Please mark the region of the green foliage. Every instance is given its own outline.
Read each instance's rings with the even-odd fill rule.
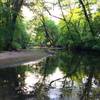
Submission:
[[[6,41],[10,36],[10,34],[9,30],[11,30],[9,22],[10,20],[10,11],[11,11],[9,7],[8,8],[6,3],[4,3],[0,2],[0,45],[1,43],[0,48],[2,51],[5,47],[5,45],[7,44]],[[7,42],[9,42],[8,40]],[[6,43],[6,44],[5,44],[5,43]]]
[[[96,35],[99,39],[100,37],[100,12],[96,12],[94,15],[93,23],[93,27]]]
[[[21,21],[23,21],[21,17],[20,20],[18,16],[18,19],[17,17],[15,22],[12,20],[14,20],[13,16],[14,18],[13,14],[15,13],[13,9],[12,8],[12,1],[4,1],[6,2],[1,1],[0,4],[0,50],[7,50],[11,49],[15,48],[13,49],[22,48],[26,48],[29,41],[29,36],[26,31],[25,26],[25,24]]]
[[[14,42],[12,43],[13,49],[21,49],[21,45],[16,42]]]
[[[30,42],[30,35],[27,33],[25,23],[21,22],[24,21],[22,19],[18,19],[16,24],[16,28],[14,33],[13,42],[15,42],[19,44],[21,48],[25,49]]]
[[[55,22],[47,18],[45,18],[45,22],[47,33],[48,33],[48,38],[46,37],[46,33],[42,22],[40,22],[39,21],[38,26],[35,27],[36,34],[36,38],[35,39],[37,43],[37,44],[46,45],[50,42],[49,41],[48,39],[49,38],[53,43],[54,44],[56,44],[58,37],[59,32],[58,29],[57,25],[54,23]]]
[[[70,13],[65,16],[66,20],[67,21],[62,20],[60,21],[58,27],[59,25],[60,31],[60,38],[58,40],[58,45],[61,45],[69,47],[69,48],[72,47],[80,46],[82,48],[98,49],[100,48],[99,41],[100,43],[100,24],[99,26],[100,22],[100,16],[99,12],[94,12],[96,13],[91,15],[94,16],[92,20],[93,20],[92,25],[93,29],[95,33],[95,37],[93,37],[90,31],[89,25],[88,24],[85,19],[83,15],[83,13],[82,13],[80,8],[75,8],[77,9],[71,9],[71,13]]]
[[[71,46],[75,45],[79,42],[81,41],[82,29],[84,25],[84,21],[85,22],[82,15],[80,11],[80,9],[76,8],[78,9],[74,9],[72,10],[73,16],[72,14],[68,14],[66,17],[66,21],[68,22],[66,22],[63,20],[59,22],[60,34],[61,38],[59,38],[58,43],[59,45],[61,41],[62,44],[69,46],[67,45]],[[81,24],[82,25],[79,24],[80,22]]]
[[[0,51],[3,50],[4,46],[4,41],[3,36],[4,35],[0,34]]]
[[[21,0],[17,0],[15,6],[12,1],[13,0],[1,0],[0,3],[0,50],[8,50],[12,48],[26,48],[30,43],[33,47],[33,45],[48,46],[58,46],[70,48],[78,47],[85,48],[96,49],[100,49],[100,13],[98,8],[95,12],[91,9],[94,7],[98,6],[98,2],[97,0],[93,0],[87,1],[89,0],[83,1],[83,2],[86,12],[86,14],[84,13],[84,9],[82,10],[83,7],[82,6],[81,2],[72,0],[64,1],[66,0],[59,0],[56,5],[59,6],[60,12],[61,10],[61,15],[59,19],[60,19],[58,25],[56,25],[56,23],[44,14],[46,13],[44,12],[48,12],[49,14],[50,15],[54,17],[58,17],[57,16],[50,14],[49,8],[48,3],[44,2],[41,0],[40,0],[37,2],[33,1],[33,3],[31,6],[29,2],[29,4],[30,8],[34,10],[34,15],[33,22],[31,19],[30,25],[26,25],[26,24],[19,15],[21,14],[20,11],[21,5]],[[19,1],[19,6],[16,7],[16,6],[18,2]],[[89,20],[87,20],[86,16],[87,13],[87,16]],[[33,5],[34,3],[34,7]],[[65,13],[66,11],[66,15]]]
[[[15,33],[16,30],[20,31],[19,33],[21,37],[22,33],[23,34],[22,38],[23,36],[22,41],[24,38],[24,42],[26,41],[26,37],[28,37],[24,35],[26,34],[24,27],[23,29],[21,28],[18,28],[20,27],[22,26],[23,28],[23,25],[20,25],[18,23],[17,25],[17,17],[19,16],[18,14],[21,7],[21,1],[19,1],[19,5],[17,5],[18,1],[13,4],[14,2],[11,0],[1,0],[0,3],[0,40],[1,46],[0,44],[0,49],[4,50],[8,50],[13,49],[13,47],[13,45],[15,49],[15,47],[19,47],[18,44],[20,44],[22,48],[26,47],[24,45],[25,43],[22,42],[18,43],[20,42],[16,39],[18,41],[12,40],[15,39],[16,36],[15,35],[16,31]],[[22,32],[22,30],[23,30],[25,31]],[[20,26],[18,27],[18,25],[19,25]]]

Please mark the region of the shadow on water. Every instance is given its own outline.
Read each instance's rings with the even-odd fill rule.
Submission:
[[[57,52],[57,54],[53,56],[48,57],[42,61],[37,64],[30,65],[24,66],[20,66],[12,68],[8,68],[0,69],[0,100],[100,100],[100,56],[96,54],[95,55],[91,54],[81,53],[82,54],[67,52]]]

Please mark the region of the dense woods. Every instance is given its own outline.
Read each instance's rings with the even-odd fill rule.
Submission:
[[[100,0],[0,0],[0,100],[59,100],[100,100],[100,41]]]
[[[11,50],[24,49],[30,47],[38,46],[61,47],[70,49],[89,50],[100,50],[100,1],[98,0],[54,0],[56,1],[50,0],[0,0],[0,50]],[[32,13],[32,17],[31,19],[26,21],[23,15],[23,7],[26,7]]]

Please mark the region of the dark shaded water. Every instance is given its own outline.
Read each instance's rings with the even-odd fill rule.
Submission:
[[[100,55],[95,54],[95,55],[92,54],[88,54],[84,53],[80,54],[65,52],[58,52],[56,55],[52,56],[49,57],[37,64],[24,66],[20,66],[12,68],[8,68],[0,69],[0,100],[100,100]]]

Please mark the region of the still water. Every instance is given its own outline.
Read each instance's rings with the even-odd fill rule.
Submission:
[[[82,54],[67,52],[57,52],[55,55],[48,57],[42,61],[36,64],[30,64],[26,66],[24,66],[26,65],[9,68],[0,69],[0,100],[100,100],[100,55],[96,54],[92,54],[80,53]]]

